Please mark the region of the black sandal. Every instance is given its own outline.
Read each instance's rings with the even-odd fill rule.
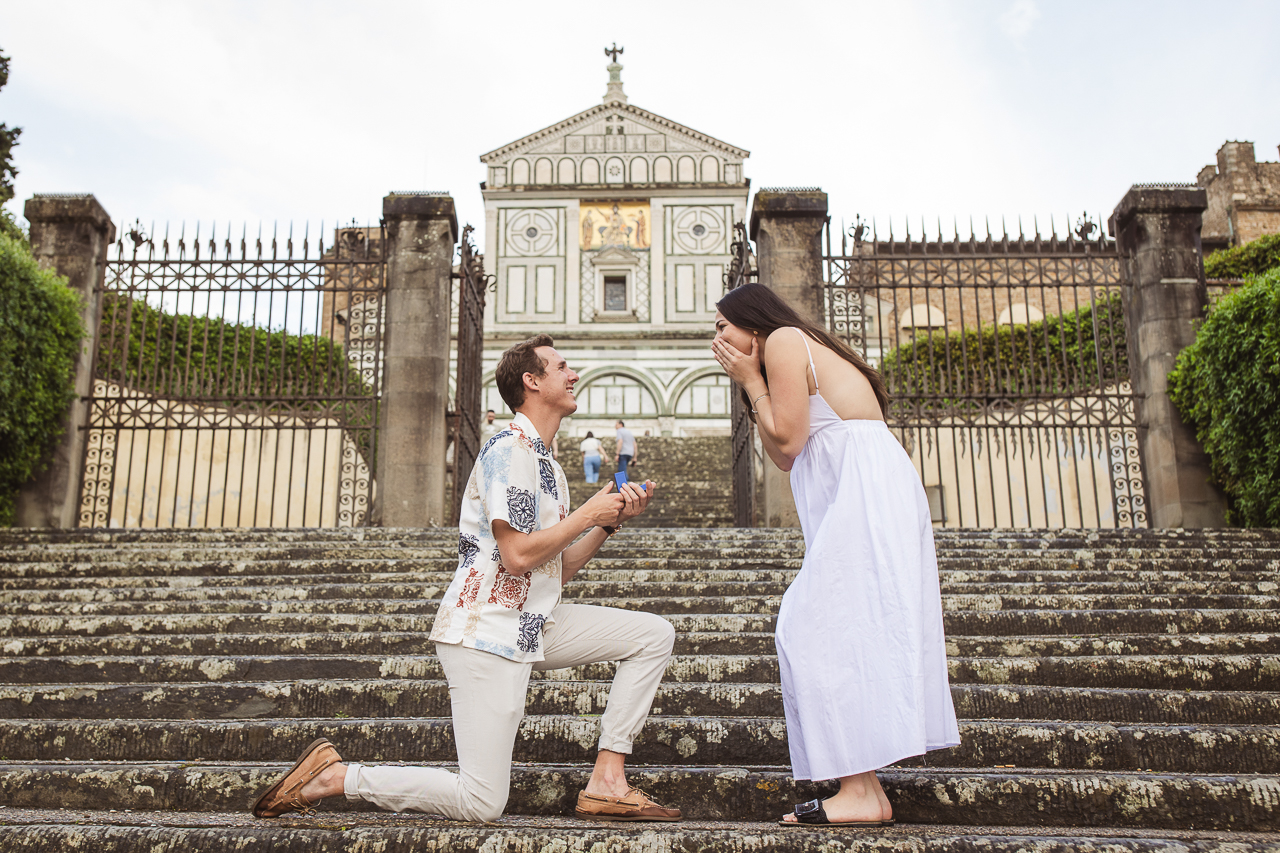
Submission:
[[[796,820],[792,821],[779,820],[778,824],[783,826],[814,825],[863,827],[875,827],[890,826],[894,824],[895,820],[883,821],[879,820],[871,821],[842,821],[834,822],[829,819],[824,809],[820,799],[815,799],[796,805],[793,810]]]

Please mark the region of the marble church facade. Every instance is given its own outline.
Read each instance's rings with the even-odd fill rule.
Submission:
[[[749,183],[743,176],[743,162],[750,152],[627,103],[615,54],[608,68],[610,80],[602,103],[483,155],[488,177],[482,186],[486,215],[484,246],[486,269],[496,276],[496,291],[489,295],[485,318],[485,406],[503,414],[505,407],[492,380],[502,350],[538,331],[548,333],[582,378],[577,387],[579,411],[561,427],[576,438],[590,431],[611,436],[614,421],[621,418],[639,434],[686,436],[729,434],[729,383],[709,353],[715,307],[730,259],[733,222],[746,220]]]

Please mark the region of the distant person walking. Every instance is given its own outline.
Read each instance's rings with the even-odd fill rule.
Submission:
[[[497,434],[500,429],[500,425],[496,422],[496,415],[494,410],[491,409],[486,412],[484,420],[481,426],[480,433],[481,447],[490,438]]]
[[[586,482],[594,484],[598,482],[600,470],[602,465],[602,456],[603,452],[600,440],[595,438],[592,431],[588,431],[585,438],[579,446],[582,453],[584,473]]]
[[[893,821],[891,807],[875,771],[904,758],[960,744],[959,733],[949,688],[937,563],[928,502],[911,460],[883,422],[889,399],[881,376],[848,347],[804,319],[767,287],[751,283],[730,291],[718,302],[712,353],[739,389],[770,459],[788,473],[807,548],[801,570],[782,599],[775,632],[793,774],[797,780],[841,780],[837,795],[797,805],[782,823],[884,826]]]
[[[618,463],[616,472],[621,473],[628,471],[628,466],[637,460],[637,449],[636,440],[633,432],[626,428],[623,420],[618,420],[615,425],[617,442],[615,451]]]

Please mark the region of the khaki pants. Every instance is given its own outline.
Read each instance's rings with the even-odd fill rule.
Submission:
[[[433,767],[349,764],[343,788],[347,799],[362,799],[393,811],[417,810],[463,820],[492,821],[502,814],[508,798],[513,747],[524,711],[530,671],[560,669],[593,662],[619,661],[602,720],[599,749],[628,754],[643,724],[673,648],[675,631],[667,619],[651,614],[587,605],[561,604],[553,611],[554,623],[543,634],[545,660],[533,664],[515,662],[490,653],[452,644],[437,644],[436,649],[448,682],[459,768],[458,774]]]

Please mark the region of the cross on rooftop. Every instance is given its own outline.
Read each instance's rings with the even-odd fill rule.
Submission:
[[[612,62],[616,63],[617,60],[617,56],[623,53],[625,49],[617,47],[615,40],[612,48],[605,48],[604,53],[611,58]]]

